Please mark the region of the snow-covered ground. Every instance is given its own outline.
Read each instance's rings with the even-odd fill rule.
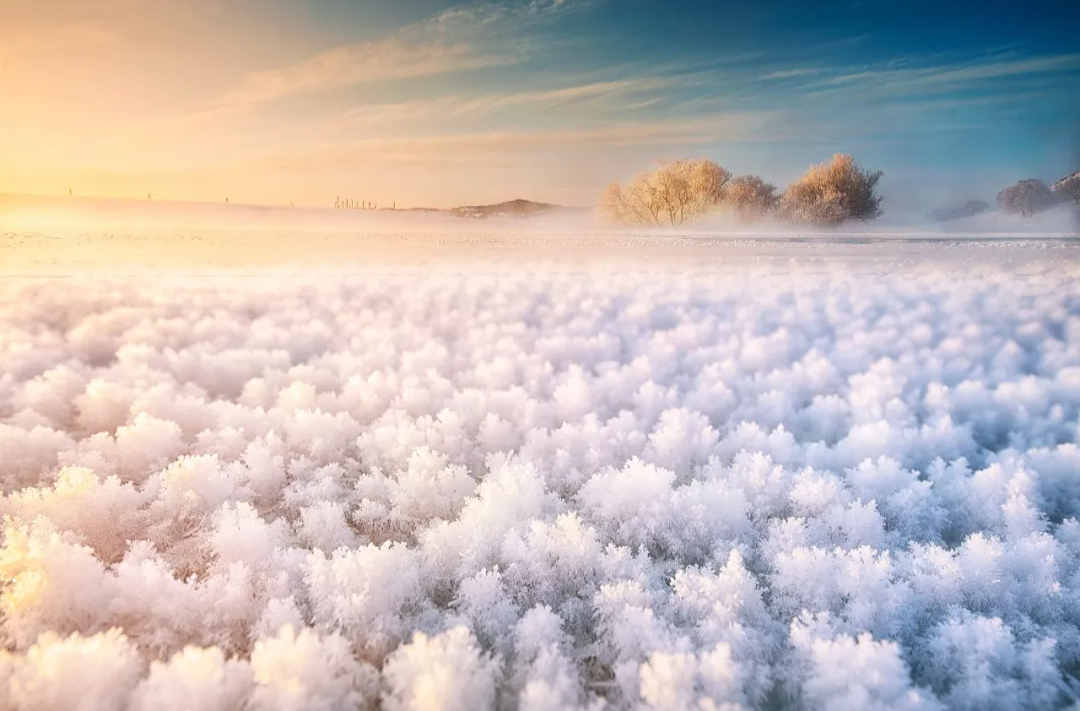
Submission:
[[[352,229],[320,230],[317,223],[293,229],[265,227],[123,228],[105,231],[70,228],[17,230],[0,226],[0,273],[30,275],[65,275],[78,271],[204,273],[222,269],[300,271],[394,265],[443,269],[481,262],[501,270],[507,264],[544,262],[577,267],[672,269],[722,267],[737,262],[868,262],[891,268],[895,263],[1016,262],[1054,258],[1075,259],[1080,247],[1080,232],[1026,232],[1011,230],[971,233],[891,229],[873,232],[765,232],[747,229],[663,231],[619,230],[564,226],[542,222],[516,223],[423,217],[356,226]]]
[[[772,237],[474,233],[355,236],[53,235],[8,232],[0,299],[0,512],[4,517],[0,581],[0,709],[597,709],[707,709],[1064,708],[1080,690],[1080,244],[1071,238]]]

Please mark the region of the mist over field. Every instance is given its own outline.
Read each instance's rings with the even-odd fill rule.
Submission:
[[[0,299],[0,511],[5,518],[0,560],[0,707],[18,709],[669,709],[1064,708],[1075,702],[1080,664],[1080,255],[1075,237],[1000,233],[990,237],[848,234],[635,233],[453,222],[434,229],[420,217],[406,227],[335,232],[179,227],[170,230],[5,229]]]
[[[917,209],[888,210],[874,221],[851,221],[839,226],[799,225],[768,217],[749,222],[721,210],[708,215],[698,222],[670,229],[612,224],[593,206],[559,209],[529,217],[495,216],[484,219],[456,216],[447,210],[386,209],[366,210],[341,210],[306,206],[222,204],[0,194],[0,233],[17,234],[46,232],[51,236],[81,234],[88,237],[139,234],[150,237],[207,231],[216,238],[241,229],[281,236],[308,234],[319,237],[350,236],[361,242],[379,234],[412,233],[425,236],[464,232],[489,232],[504,236],[543,232],[567,235],[585,232],[629,232],[647,234],[652,232],[754,235],[760,237],[779,234],[807,235],[852,234],[913,235],[967,234],[978,238],[1000,235],[1069,236],[1080,234],[1080,207],[1064,203],[1029,217],[990,209],[981,214],[942,222],[930,218],[926,201]]]

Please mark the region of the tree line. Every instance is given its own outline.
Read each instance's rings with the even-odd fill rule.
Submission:
[[[1080,170],[1050,187],[1040,180],[1031,179],[1023,180],[999,192],[996,198],[999,208],[1006,213],[1019,214],[1028,217],[1064,202],[1080,203]]]
[[[797,223],[835,226],[852,219],[871,220],[881,215],[881,197],[875,192],[883,172],[863,170],[849,155],[837,154],[829,161],[813,167],[781,194],[775,186],[754,175],[733,177],[729,171],[710,159],[684,159],[660,161],[656,168],[638,173],[624,185],[615,182],[605,191],[600,204],[601,212],[613,221],[624,224],[648,226],[677,226],[695,221],[723,207],[730,209],[746,222],[753,222],[768,218],[788,220]]]
[[[883,215],[878,187],[884,172],[864,169],[848,154],[836,154],[830,160],[812,167],[783,191],[755,175],[735,176],[714,161],[707,159],[660,160],[655,168],[640,172],[624,184],[612,183],[603,194],[599,206],[600,212],[611,221],[621,224],[640,226],[678,226],[696,221],[713,212],[727,210],[748,223],[769,219],[803,225],[834,227],[853,220],[869,221]],[[1080,176],[1080,171],[1050,187],[1037,180],[1022,181],[998,193],[997,202],[1002,211],[1028,216],[1064,201],[1080,202]]]

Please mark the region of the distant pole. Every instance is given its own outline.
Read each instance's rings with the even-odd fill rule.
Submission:
[[[69,197],[71,197],[73,193],[72,188],[69,188]]]
[[[229,203],[229,199],[227,196],[225,201],[227,205]]]

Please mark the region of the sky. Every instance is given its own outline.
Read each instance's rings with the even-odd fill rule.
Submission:
[[[900,213],[974,198],[990,200],[1001,187],[1028,177],[1053,181],[1080,168],[1080,9],[1063,2],[880,0],[728,2],[717,0],[495,0],[480,3],[432,0],[0,0],[0,192],[97,196],[331,206],[339,196],[396,206],[445,207],[523,198],[575,205],[592,205],[603,187],[663,158],[708,156],[736,174],[753,173],[781,186],[838,151],[852,154],[863,166],[885,171],[886,212]]]

